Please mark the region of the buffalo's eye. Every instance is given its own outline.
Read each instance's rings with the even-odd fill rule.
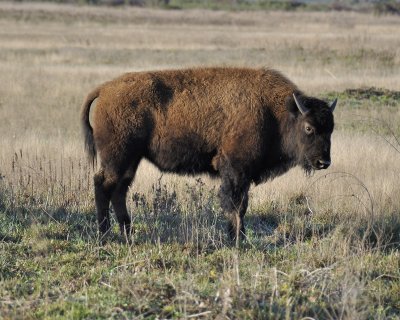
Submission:
[[[314,132],[314,128],[307,124],[305,126],[305,130],[306,134],[310,135],[311,134]]]

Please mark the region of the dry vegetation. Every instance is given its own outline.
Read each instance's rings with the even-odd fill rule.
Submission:
[[[400,21],[398,17],[365,15],[353,13],[327,13],[172,11],[125,8],[117,9],[0,2],[0,318],[139,318],[215,318],[266,319],[270,318],[393,319],[400,317],[400,183],[400,77]],[[134,246],[126,245],[114,229],[111,241],[103,246],[98,246],[91,177],[93,172],[85,158],[78,119],[80,105],[86,93],[96,85],[126,71],[177,68],[200,65],[225,65],[270,66],[282,71],[309,94],[329,98],[340,95],[336,115],[337,129],[333,135],[332,167],[309,178],[296,169],[270,183],[253,188],[247,222],[248,240],[239,251],[226,246],[224,226],[216,194],[218,182],[205,177],[182,177],[161,174],[148,163],[142,163],[129,197],[129,206],[134,218]],[[349,91],[345,89],[372,86],[388,90]]]

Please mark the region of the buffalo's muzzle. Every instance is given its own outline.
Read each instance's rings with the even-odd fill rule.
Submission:
[[[331,162],[332,161],[326,160],[317,160],[315,165],[317,169],[326,169],[330,166]]]

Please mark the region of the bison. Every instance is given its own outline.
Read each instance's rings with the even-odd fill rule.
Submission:
[[[334,128],[333,112],[337,99],[330,105],[319,99],[307,96],[280,72],[270,69],[226,68],[197,68],[193,69],[127,73],[101,85],[89,94],[83,104],[81,117],[85,138],[85,145],[91,160],[95,161],[98,152],[101,167],[94,177],[95,199],[100,234],[106,233],[110,229],[109,206],[111,200],[122,233],[130,234],[131,222],[126,205],[126,195],[141,159],[147,159],[162,171],[190,175],[205,173],[221,178],[219,194],[222,208],[228,219],[228,230],[231,239],[237,241],[245,234],[244,217],[248,204],[248,193],[251,183],[257,184],[281,175],[298,164],[307,172],[328,168],[330,164],[331,135]],[[89,121],[90,106],[96,98],[97,102]]]

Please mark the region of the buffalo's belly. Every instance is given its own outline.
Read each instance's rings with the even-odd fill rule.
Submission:
[[[161,171],[170,172],[181,174],[193,174],[208,173],[212,175],[218,174],[212,166],[212,158],[216,155],[216,151],[205,147],[204,143],[203,143],[197,139],[191,139],[186,138],[175,138],[152,144],[147,156],[148,160],[157,166]]]

